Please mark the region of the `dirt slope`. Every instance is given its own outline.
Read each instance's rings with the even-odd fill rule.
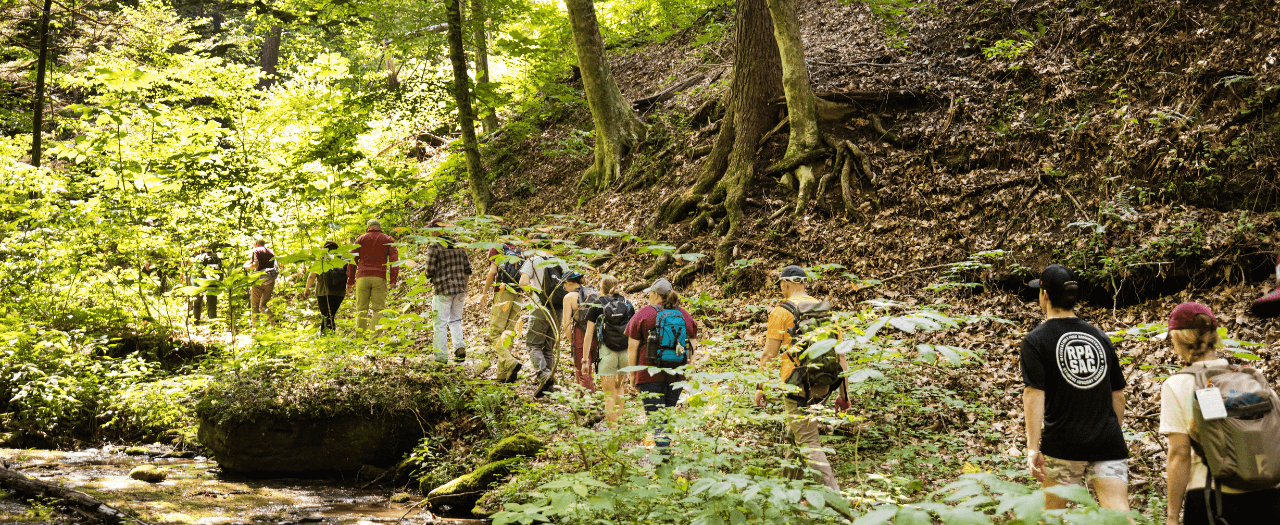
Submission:
[[[943,1],[916,19],[906,51],[889,45],[864,6],[832,0],[806,0],[800,10],[813,82],[818,93],[915,89],[922,95],[908,102],[858,104],[846,118],[824,123],[823,132],[856,143],[871,156],[881,207],[844,210],[835,189],[802,219],[774,215],[789,194],[761,175],[748,198],[748,227],[736,257],[761,261],[736,275],[731,297],[704,272],[684,290],[727,298],[725,312],[704,319],[715,327],[751,317],[742,306],[777,301],[766,272],[787,264],[840,263],[859,278],[885,281],[872,287],[833,275],[814,286],[844,309],[874,297],[893,297],[907,304],[948,303],[956,314],[990,314],[1014,321],[1012,325],[981,323],[940,337],[987,352],[978,373],[968,370],[941,378],[948,388],[998,392],[991,401],[1016,423],[1002,425],[1004,442],[974,441],[975,452],[995,454],[1021,442],[1017,349],[1021,336],[1040,321],[1039,311],[1019,297],[1033,271],[1054,260],[1080,269],[1091,286],[1090,304],[1079,313],[1109,332],[1163,319],[1177,302],[1196,299],[1213,307],[1234,338],[1273,344],[1280,338],[1280,323],[1250,316],[1249,302],[1274,287],[1279,123],[1273,114],[1279,92],[1277,2],[1209,2]],[[527,141],[502,144],[508,152],[492,161],[499,214],[522,226],[549,214],[572,214],[603,228],[627,231],[710,255],[718,237],[690,237],[687,223],[653,225],[657,204],[691,184],[701,166],[696,153],[715,139],[710,125],[688,119],[706,101],[725,93],[730,41],[697,45],[692,31],[661,44],[615,50],[611,62],[624,94],[634,101],[697,74],[705,78],[644,114],[653,132],[632,158],[631,176],[649,178],[641,189],[590,194],[576,182],[591,158],[542,154],[577,130],[592,130],[585,106],[539,124],[544,133]],[[1135,482],[1161,478],[1163,449],[1155,434],[1160,380],[1174,361],[1164,342],[1128,341],[1118,344],[1131,387],[1129,428],[1146,434],[1134,443]],[[1006,255],[989,267],[956,275],[982,287],[933,292],[924,287],[948,278],[943,266],[990,249]],[[623,254],[605,269],[637,283],[651,260],[626,246],[585,239]],[[759,169],[781,156],[787,140],[784,132],[763,145]],[[919,424],[964,429],[966,415],[939,411],[937,420]],[[760,340],[763,317],[757,314],[739,337]],[[1029,41],[1022,54],[988,57],[982,50],[1015,48]],[[1264,369],[1279,355],[1267,345],[1257,350]],[[875,131],[872,116],[877,113],[894,138]]]

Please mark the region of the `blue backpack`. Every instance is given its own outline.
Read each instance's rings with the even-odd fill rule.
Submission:
[[[687,330],[682,312],[678,309],[664,309],[658,306],[653,305],[658,312],[655,319],[655,325],[648,337],[646,345],[646,352],[649,364],[662,368],[675,368],[686,364],[688,360],[688,350]]]

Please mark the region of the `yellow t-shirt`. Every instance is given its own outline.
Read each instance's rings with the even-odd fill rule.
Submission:
[[[786,381],[797,364],[785,350],[792,345],[792,338],[789,332],[794,326],[794,315],[779,303],[770,313],[768,320],[766,338],[780,341],[781,371],[781,380]],[[796,294],[786,300],[797,304],[811,302],[818,302],[818,300],[806,294]]]

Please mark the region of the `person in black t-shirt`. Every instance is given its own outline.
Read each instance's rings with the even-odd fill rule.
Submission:
[[[1102,507],[1127,511],[1128,452],[1121,429],[1125,407],[1123,390],[1126,385],[1115,351],[1107,335],[1089,323],[1076,317],[1072,311],[1079,297],[1079,287],[1071,270],[1056,263],[1046,268],[1030,286],[1039,290],[1038,300],[1047,320],[1024,337],[1021,350],[1021,370],[1025,386],[1023,396],[1030,471],[1045,488],[1057,485],[1081,484],[1086,478],[1090,479]],[[1064,509],[1066,500],[1046,492],[1046,509]]]

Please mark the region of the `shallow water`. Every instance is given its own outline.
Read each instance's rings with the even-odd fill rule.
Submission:
[[[489,520],[464,520],[440,519],[419,508],[410,508],[421,498],[417,496],[409,503],[389,503],[389,496],[398,491],[387,488],[362,489],[355,480],[282,478],[276,479],[247,478],[222,473],[214,461],[201,457],[191,459],[161,458],[159,453],[141,456],[127,456],[121,453],[122,447],[70,451],[0,449],[0,456],[11,468],[31,478],[56,483],[84,492],[120,510],[153,523],[214,525],[244,523],[298,524],[303,523],[353,524],[370,523],[447,523],[459,525],[487,523]],[[0,523],[39,522],[38,509],[9,498],[0,498]],[[144,464],[170,469],[168,477],[158,484],[129,479],[128,473],[135,467]]]

